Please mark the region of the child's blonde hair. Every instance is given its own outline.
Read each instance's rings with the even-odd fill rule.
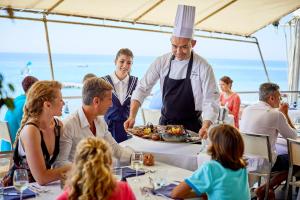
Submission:
[[[109,147],[106,142],[102,139],[94,137],[90,137],[83,140],[78,144],[76,149],[75,160],[72,172],[68,181],[67,182],[67,186],[70,190],[68,199],[71,200],[79,199],[82,200],[87,200],[91,199],[104,200],[108,199],[110,195],[116,187],[116,181],[111,171],[112,159],[111,151]]]

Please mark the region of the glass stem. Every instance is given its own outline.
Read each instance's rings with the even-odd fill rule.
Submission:
[[[22,200],[22,191],[20,191],[20,200]]]

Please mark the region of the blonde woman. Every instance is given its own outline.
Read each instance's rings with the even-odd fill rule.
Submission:
[[[15,170],[20,168],[27,169],[30,183],[35,181],[42,185],[61,179],[70,168],[70,166],[64,166],[56,169],[52,169],[52,165],[56,159],[59,152],[59,140],[62,127],[62,123],[54,117],[62,115],[62,108],[64,104],[61,92],[61,84],[56,81],[37,81],[28,91],[26,103],[24,107],[24,112],[20,128],[17,133],[15,145],[14,159],[14,163],[8,174],[4,177],[3,181],[5,185],[12,185],[12,178]]]
[[[92,199],[103,200],[134,200],[136,199],[132,191],[129,186],[126,182],[119,182],[115,179],[111,169],[112,165],[112,156],[111,151],[107,143],[102,139],[95,137],[90,137],[80,141],[76,149],[74,166],[72,171],[67,182],[66,190],[56,200],[75,200],[79,199],[84,200]]]

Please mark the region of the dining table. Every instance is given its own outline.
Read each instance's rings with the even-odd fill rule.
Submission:
[[[159,182],[163,179],[164,186],[165,185],[173,184],[177,185],[186,178],[192,175],[193,171],[188,170],[184,169],[161,162],[155,162],[155,166],[144,166],[143,169],[144,169],[146,173],[144,175],[136,177],[127,178],[127,183],[129,184],[135,195],[137,200],[159,200],[172,199],[160,194],[154,195],[153,193],[149,192],[144,192],[143,188],[152,188],[154,187],[154,190],[156,186],[155,181]],[[202,199],[200,198],[188,198],[191,199]],[[154,186],[153,185],[154,182]]]
[[[120,143],[122,147],[128,146],[132,148],[136,151],[146,152],[154,155],[155,161],[163,162],[164,163],[177,167],[189,170],[194,171],[198,168],[197,160],[197,156],[201,150],[201,144],[182,143],[178,142],[179,143],[171,142],[155,141],[141,138],[137,136],[133,136],[133,137],[127,140]]]
[[[184,169],[164,163],[160,162],[155,162],[154,166],[143,166],[142,170],[146,173],[136,177],[131,177],[126,179],[136,197],[137,200],[144,200],[142,199],[155,200],[170,199],[169,197],[163,196],[159,194],[155,195],[151,192],[143,192],[143,187],[147,188],[158,189],[152,185],[159,181],[161,185],[166,185],[173,183],[177,185],[186,178],[190,176],[193,172],[189,170]],[[30,183],[29,188],[33,191],[37,193],[36,197],[28,198],[29,199],[37,200],[56,199],[58,195],[62,193],[60,181],[56,181],[43,186],[41,186],[36,183]],[[150,180],[154,180],[151,184]],[[199,198],[192,198],[195,199],[201,199]],[[163,184],[162,184],[161,180],[163,180]]]

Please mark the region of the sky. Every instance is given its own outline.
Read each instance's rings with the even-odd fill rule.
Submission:
[[[138,56],[158,56],[170,51],[170,34],[127,30],[119,29],[64,24],[50,23],[48,25],[52,53],[77,54],[96,54],[113,55],[121,48],[125,47],[129,48]],[[0,18],[0,52],[15,52],[38,53],[47,53],[44,25],[42,22],[38,22],[19,20],[13,20]],[[211,58],[257,59],[260,59],[257,46],[253,44],[242,43],[219,40],[196,38],[197,42],[195,51],[204,57]],[[266,60],[286,60],[286,42],[283,27],[277,28],[271,25],[254,34],[258,39],[260,43],[263,55]]]

